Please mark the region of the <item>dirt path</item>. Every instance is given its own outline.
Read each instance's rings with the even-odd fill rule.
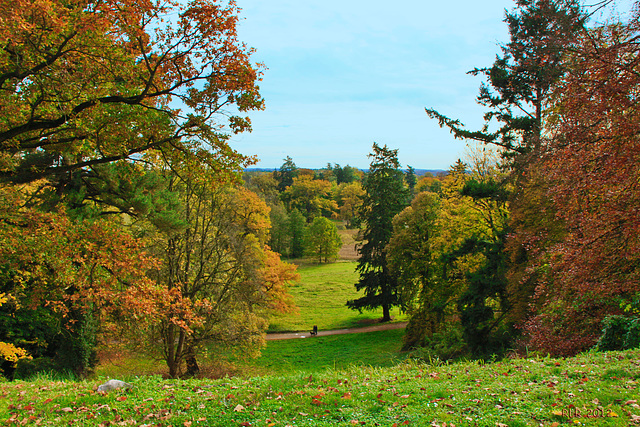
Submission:
[[[401,322],[399,323],[388,323],[364,327],[333,330],[327,330],[325,331],[319,330],[317,336],[322,336],[346,334],[362,333],[406,328],[407,322]],[[297,332],[293,333],[279,333],[267,334],[266,340],[278,340],[306,338],[313,337],[309,332]]]

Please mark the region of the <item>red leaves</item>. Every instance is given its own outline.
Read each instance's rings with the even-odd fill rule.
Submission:
[[[546,229],[556,233],[546,240],[531,241],[539,252],[530,252],[537,261],[529,267],[538,274],[537,305],[543,305],[541,311],[527,323],[526,329],[531,338],[528,347],[555,355],[570,355],[592,346],[601,333],[601,320],[608,314],[617,314],[624,299],[640,291],[640,200],[640,113],[637,96],[640,85],[640,64],[637,60],[637,44],[629,42],[637,35],[638,21],[633,21],[623,26],[594,28],[581,40],[569,61],[570,70],[556,91],[555,117],[549,129],[551,136],[548,153],[533,168],[544,177],[541,181],[547,189],[546,196],[557,213],[554,224]]]
[[[324,404],[320,399],[325,395],[323,392],[312,397],[312,401],[311,404],[317,406],[323,405]]]

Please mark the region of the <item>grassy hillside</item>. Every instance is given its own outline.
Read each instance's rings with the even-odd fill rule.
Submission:
[[[331,369],[344,369],[355,366],[392,367],[406,358],[406,354],[400,352],[404,330],[396,330],[329,336],[301,339],[274,341],[269,341],[259,358],[240,365],[242,370],[259,374],[283,375],[298,371],[313,372]]]
[[[114,391],[104,395],[92,391],[101,381],[71,382],[42,379],[31,382],[0,383],[0,422],[9,425],[80,425],[245,426],[418,426],[549,426],[572,425],[615,426],[640,425],[639,389],[640,371],[640,350],[626,352],[590,353],[564,360],[544,358],[515,359],[493,364],[470,362],[439,366],[406,363],[393,368],[357,368],[244,379],[164,381],[157,377],[125,378],[135,387],[129,391]]]
[[[299,309],[299,314],[275,316],[270,323],[269,332],[292,331],[303,331],[310,330],[315,324],[322,330],[347,328],[367,325],[374,322],[382,317],[382,310],[366,311],[361,314],[346,307],[346,301],[362,296],[353,288],[359,277],[355,270],[357,264],[352,261],[341,261],[336,263],[322,264],[304,264],[299,266],[300,282],[289,289]],[[393,316],[400,320],[404,319],[395,308]]]
[[[260,357],[253,359],[242,358],[238,355],[231,357],[230,364],[214,364],[204,359],[200,359],[203,376],[218,378],[227,374],[247,377],[259,375],[280,375],[291,374],[299,371],[314,372],[330,369],[344,369],[353,366],[390,367],[406,359],[407,354],[400,351],[404,329],[396,330],[285,340],[268,342]],[[134,373],[140,375],[167,374],[166,366],[163,362],[140,355],[124,355],[103,354],[101,362],[96,371],[99,376],[115,378],[130,376]]]

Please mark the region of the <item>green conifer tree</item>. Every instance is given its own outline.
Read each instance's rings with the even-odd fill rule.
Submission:
[[[390,150],[387,146],[381,147],[374,143],[373,148],[373,153],[368,156],[372,159],[369,172],[364,181],[363,188],[366,192],[363,200],[363,204],[358,212],[359,220],[364,226],[362,233],[362,242],[357,249],[360,255],[356,269],[360,275],[359,281],[355,286],[358,291],[364,290],[365,296],[347,302],[348,307],[359,310],[383,307],[383,321],[391,321],[390,308],[399,304],[397,285],[395,278],[390,273],[387,265],[386,248],[393,232],[393,217],[400,212],[408,205],[409,193],[403,182],[404,177],[397,156],[397,150]]]

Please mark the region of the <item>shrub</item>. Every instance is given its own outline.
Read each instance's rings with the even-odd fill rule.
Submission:
[[[626,349],[631,349],[640,348],[640,318],[636,318],[631,320],[625,338],[625,345],[624,343]]]
[[[619,315],[607,316],[602,322],[603,326],[602,335],[595,347],[600,351],[622,350],[634,348],[640,346],[640,318],[635,318]]]
[[[441,329],[429,336],[425,337],[423,346],[415,349],[412,353],[412,358],[423,360],[431,364],[435,360],[445,361],[455,359],[464,355],[467,350],[463,335],[463,331],[461,325],[457,323],[445,323]]]

